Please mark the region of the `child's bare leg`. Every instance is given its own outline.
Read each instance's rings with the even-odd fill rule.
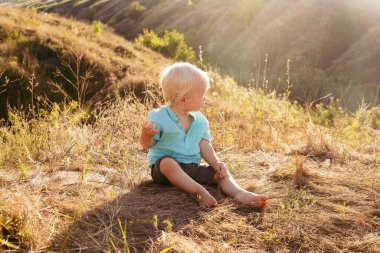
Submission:
[[[218,184],[218,185],[226,195],[227,195],[234,198],[234,200],[240,203],[249,205],[256,208],[265,208],[266,206],[266,202],[268,198],[264,195],[255,194],[255,193],[247,191],[240,187],[229,172],[227,172],[227,176],[225,178],[219,179],[216,174],[214,178],[214,179]]]
[[[195,195],[197,194],[200,195],[200,206],[205,207],[209,207],[216,206],[217,202],[213,196],[201,185],[196,182],[182,170],[176,161],[171,158],[167,157],[160,161],[160,167],[161,173],[165,175],[168,180],[175,186],[180,189],[188,193]]]

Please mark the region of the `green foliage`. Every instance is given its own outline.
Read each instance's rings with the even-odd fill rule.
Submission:
[[[341,131],[346,140],[346,142],[352,146],[356,146],[361,143],[372,142],[374,138],[376,138],[375,132],[373,128],[373,118],[374,116],[373,111],[377,112],[375,107],[373,110],[368,110],[369,105],[362,103],[356,111],[356,112],[351,115],[348,119],[344,127]]]
[[[355,112],[354,116],[354,120],[358,122],[358,125],[362,126],[366,126],[370,125],[370,116],[368,112],[368,105],[364,103],[362,103],[359,107],[357,111]]]
[[[158,215],[156,213],[153,217],[153,226],[157,231],[158,227],[158,223],[159,223],[158,219]]]
[[[100,21],[93,21],[92,26],[92,30],[96,33],[101,33],[103,25]]]
[[[24,237],[26,237],[21,230],[23,225],[23,223],[19,218],[13,217],[12,216],[2,212],[0,215],[0,246],[1,246],[0,250],[2,253],[2,249],[13,249],[18,250],[21,245],[23,236]]]
[[[153,30],[145,29],[144,28],[142,36],[141,34],[136,38],[136,42],[140,44],[148,47],[154,50],[158,51],[162,50],[161,49],[164,45],[163,39],[158,36]]]
[[[178,32],[174,29],[170,30],[170,29],[165,30],[162,38],[153,31],[148,29],[144,29],[142,34],[141,34],[136,38],[136,42],[140,44],[144,45],[154,50],[159,52],[168,57],[170,57],[177,61],[182,61],[195,62],[195,52],[191,47],[186,44],[184,35]]]
[[[22,35],[23,34],[19,31],[18,30],[8,31],[1,27],[0,28],[0,42],[15,40],[19,39]]]
[[[267,244],[271,244],[275,242],[278,236],[276,233],[277,232],[272,231],[268,231],[264,233],[260,236],[260,239]]]
[[[317,104],[315,109],[312,114],[313,120],[314,123],[327,127],[333,127],[334,125],[334,121],[338,116],[343,114],[343,109],[336,103],[332,100],[333,101],[329,104]]]
[[[162,223],[166,225],[166,229],[165,229],[167,233],[173,232],[172,231],[173,225],[171,221],[169,219],[165,219]]]
[[[19,168],[20,173],[21,171],[20,180],[22,181],[26,181],[28,172],[29,171],[29,167],[27,165],[23,164],[21,164]]]
[[[348,123],[343,130],[344,134],[349,137],[353,140],[356,139],[365,138],[369,133],[368,128],[372,126],[371,125],[372,121],[371,114],[368,110],[368,106],[364,103],[362,103],[353,115],[352,114]]]
[[[9,59],[8,64],[10,68],[17,68],[19,64],[18,63],[18,58],[16,56],[13,56],[9,57]]]
[[[126,12],[126,16],[127,16],[133,19],[137,19],[143,14],[146,9],[147,8],[139,3],[140,2],[135,1],[131,3],[129,8],[128,8]]]
[[[29,168],[30,161],[43,159],[45,151],[52,152],[50,158],[61,155],[55,152],[67,148],[65,143],[70,137],[69,132],[65,131],[59,132],[54,138],[53,129],[58,130],[64,124],[72,126],[79,124],[87,115],[84,111],[77,109],[77,102],[72,102],[64,106],[60,106],[55,103],[51,104],[49,111],[40,109],[38,113],[31,116],[27,116],[21,112],[13,111],[9,111],[8,118],[11,128],[3,127],[0,128],[0,146],[3,145],[2,153],[0,157],[3,161],[1,162],[2,167],[17,167],[21,174],[20,177],[21,181],[26,179]],[[56,141],[60,143],[52,144]],[[77,152],[82,152],[82,149]]]

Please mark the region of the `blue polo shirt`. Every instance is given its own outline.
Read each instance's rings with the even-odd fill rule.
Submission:
[[[199,143],[203,139],[210,141],[211,138],[209,128],[209,124],[207,118],[200,112],[192,112],[190,113],[193,118],[193,121],[190,128],[186,134],[177,116],[168,105],[164,105],[159,109],[155,109],[150,112],[148,116],[148,121],[154,121],[155,125],[160,126],[160,131],[154,137],[156,144],[149,149],[148,156],[149,164],[152,165],[156,162],[156,160],[165,155],[171,156],[181,163],[187,164],[192,163],[200,164],[201,159]]]

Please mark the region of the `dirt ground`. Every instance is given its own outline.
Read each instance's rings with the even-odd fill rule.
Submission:
[[[246,189],[269,196],[269,206],[263,213],[238,204],[226,196],[216,187],[206,187],[218,201],[218,206],[211,209],[200,208],[195,198],[174,188],[156,185],[150,180],[147,166],[143,165],[143,153],[141,167],[136,171],[119,170],[102,165],[96,165],[84,172],[80,166],[63,167],[41,166],[22,177],[19,172],[0,171],[1,185],[0,191],[2,216],[6,216],[19,226],[10,239],[14,244],[21,243],[23,248],[37,251],[88,252],[115,252],[119,250],[126,252],[330,252],[380,252],[380,164],[365,164],[355,160],[343,162],[313,157],[306,158],[258,151],[244,154],[229,151],[218,155],[227,163],[229,169],[239,183]],[[139,183],[130,188],[133,179]]]

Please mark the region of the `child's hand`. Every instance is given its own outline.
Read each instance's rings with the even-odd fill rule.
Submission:
[[[216,176],[218,179],[222,179],[226,177],[227,175],[227,168],[225,163],[218,161],[218,162],[212,165],[212,166],[216,172]]]
[[[147,121],[143,124],[142,129],[142,137],[147,138],[151,138],[159,132],[160,128],[160,127],[155,125],[153,121]]]
[[[156,142],[157,141],[153,139],[154,135],[156,135],[159,131],[160,129],[157,125],[156,127],[153,121],[147,121],[143,124],[142,129],[142,130],[140,138],[140,142],[141,146],[145,149],[148,149],[152,147]]]

